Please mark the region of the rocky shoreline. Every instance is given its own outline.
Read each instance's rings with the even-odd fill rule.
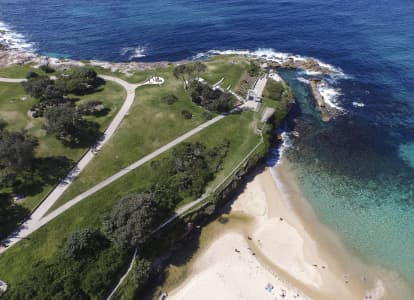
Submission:
[[[12,48],[6,45],[0,44],[0,67],[6,67],[14,65],[32,64],[36,67],[43,65],[48,65],[53,68],[58,69],[67,68],[73,66],[83,66],[87,64],[104,68],[109,69],[114,72],[120,72],[127,75],[135,71],[148,70],[167,67],[172,64],[180,64],[190,62],[190,60],[184,60],[173,62],[168,61],[150,62],[137,62],[133,61],[127,62],[112,62],[93,60],[87,60],[83,61],[79,60],[55,58],[44,56],[33,52],[29,52]],[[270,68],[297,69],[301,69],[323,75],[332,75],[337,72],[331,68],[320,63],[315,59],[310,58],[302,59],[296,59],[293,57],[289,57],[282,61],[271,60],[253,55],[243,54],[267,63]]]
[[[172,64],[186,63],[189,60],[185,60],[174,62],[163,61],[157,62],[109,62],[93,60],[79,61],[81,60],[64,59],[49,57],[34,53],[15,49],[12,49],[5,45],[0,45],[0,67],[7,67],[15,65],[23,65],[30,64],[35,66],[33,67],[39,67],[43,65],[47,65],[57,70],[75,66],[80,66],[89,65],[101,67],[107,69],[109,69],[114,72],[120,72],[127,75],[135,71],[148,70],[167,67]]]

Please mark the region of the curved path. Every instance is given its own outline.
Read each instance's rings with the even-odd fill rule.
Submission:
[[[60,183],[45,199],[36,209],[28,220],[21,225],[18,230],[6,239],[7,248],[0,248],[0,254],[4,252],[19,241],[23,239],[70,208],[86,198],[100,190],[132,171],[172,148],[187,139],[224,118],[225,116],[220,115],[207,122],[202,124],[156,150],[115,174],[109,177],[93,187],[69,201],[45,216],[47,212],[59,198],[74,180],[93,158],[95,155],[109,139],[113,134],[130,108],[135,98],[135,89],[140,86],[147,84],[156,84],[160,83],[149,81],[138,85],[130,84],[125,81],[118,78],[102,75],[101,77],[107,80],[113,81],[123,86],[127,92],[127,97],[122,107],[105,132],[102,139],[92,148],[86,153],[78,163]],[[21,82],[25,79],[7,79],[7,82]],[[0,81],[4,80],[0,77]]]
[[[90,148],[69,173],[42,202],[35,210],[27,221],[22,224],[7,240],[7,245],[10,246],[22,239],[40,227],[40,220],[66,190],[74,180],[89,163],[93,159],[95,155],[112,136],[129,110],[133,103],[135,98],[135,89],[140,86],[148,84],[155,84],[151,81],[140,84],[131,84],[121,79],[112,76],[98,75],[106,80],[115,82],[123,87],[126,91],[127,95],[121,108],[105,131],[101,138],[94,146]],[[22,79],[0,78],[0,82],[15,83],[21,83],[27,79]],[[8,248],[0,248],[0,253],[4,252]]]

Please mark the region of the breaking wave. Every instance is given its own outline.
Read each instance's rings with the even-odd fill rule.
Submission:
[[[324,69],[329,70],[329,74],[324,74],[315,70],[305,69],[300,69],[299,73],[298,80],[304,83],[308,84],[310,79],[317,76],[319,79],[323,79],[323,81],[319,86],[319,91],[325,102],[330,108],[340,113],[344,113],[346,111],[340,105],[340,96],[343,94],[339,88],[334,87],[338,80],[350,78],[339,68],[311,57],[302,56],[289,53],[279,52],[269,48],[261,48],[254,51],[244,50],[212,50],[205,52],[199,53],[192,58],[195,59],[204,59],[214,55],[245,55],[254,58],[261,58],[267,61],[282,64],[289,61],[298,62],[307,62],[311,61],[315,63],[320,67]]]
[[[27,41],[24,35],[14,31],[10,26],[0,21],[0,45],[6,46],[7,47],[11,49],[24,51],[27,52],[34,52],[35,48],[33,43]]]
[[[131,60],[135,58],[142,58],[146,56],[147,48],[145,47],[140,46],[136,47],[130,47],[122,48],[121,51],[121,55],[124,56],[128,56],[128,59]]]

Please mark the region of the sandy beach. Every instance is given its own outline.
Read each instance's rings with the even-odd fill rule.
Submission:
[[[280,164],[276,167],[267,169],[247,184],[245,189],[232,204],[228,215],[223,215],[229,219],[217,234],[217,224],[207,225],[215,227],[215,235],[211,242],[202,245],[190,262],[190,266],[183,281],[168,293],[168,299],[186,300],[195,299],[392,299],[380,279],[366,266],[349,255],[341,245],[338,239],[317,221],[309,205],[303,202],[294,186],[287,186],[283,184],[291,175],[285,164]]]

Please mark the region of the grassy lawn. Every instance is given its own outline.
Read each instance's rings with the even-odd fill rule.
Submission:
[[[30,134],[38,138],[39,144],[36,150],[36,156],[45,158],[50,157],[64,156],[76,162],[86,149],[84,148],[72,148],[66,147],[57,139],[53,136],[47,135],[43,127],[45,120],[42,118],[32,118],[27,114],[33,104],[37,103],[37,100],[26,95],[21,84],[15,83],[0,83],[0,117],[8,122],[7,130],[16,131],[24,129]],[[79,104],[86,101],[98,99],[102,101],[104,106],[109,109],[108,114],[98,117],[88,117],[89,120],[99,123],[101,131],[105,129],[123,104],[126,94],[123,88],[117,84],[108,81],[100,91],[92,94],[80,97]],[[29,209],[34,208],[45,195],[51,189],[53,185],[47,185],[42,187],[31,195],[27,195],[22,204]]]
[[[67,235],[77,229],[85,227],[100,227],[103,216],[110,211],[115,202],[122,197],[128,194],[145,191],[155,179],[149,162],[100,191],[86,199],[40,229],[31,235],[26,240],[22,241],[0,256],[0,278],[12,284],[17,281],[27,269],[30,266],[40,259],[49,260],[53,259]],[[252,127],[253,113],[247,113],[240,115],[231,115],[196,135],[190,140],[203,142],[209,147],[221,145],[225,138],[230,140],[231,146],[223,164],[223,168],[217,175],[216,180],[227,175],[251,149],[258,142],[258,138],[253,132]],[[157,160],[171,155],[172,149],[162,155]]]
[[[208,68],[206,73],[203,73],[201,76],[211,84],[215,84],[223,78],[225,78],[221,85],[222,88],[226,88],[230,86],[232,90],[236,91],[238,88],[243,74],[248,68],[249,64],[247,59],[240,56],[226,55],[220,56],[215,56],[211,58],[205,62]]]
[[[52,210],[125,167],[157,149],[197,126],[206,121],[202,116],[203,109],[191,102],[190,98],[184,90],[182,82],[173,77],[171,68],[161,70],[157,73],[167,80],[163,86],[146,86],[138,88],[136,92],[136,98],[128,116],[124,119],[116,133],[107,143],[96,157],[72,184],[55,205]],[[162,97],[172,93],[180,100],[174,104],[169,105],[161,101]],[[180,112],[184,109],[189,111],[194,115],[191,120],[184,119]]]
[[[45,75],[45,74],[41,69],[35,68],[34,67],[30,65],[25,64],[23,65],[16,65],[8,67],[4,67],[0,68],[0,77],[13,78],[25,78],[26,74],[30,71],[33,71],[41,75]]]

